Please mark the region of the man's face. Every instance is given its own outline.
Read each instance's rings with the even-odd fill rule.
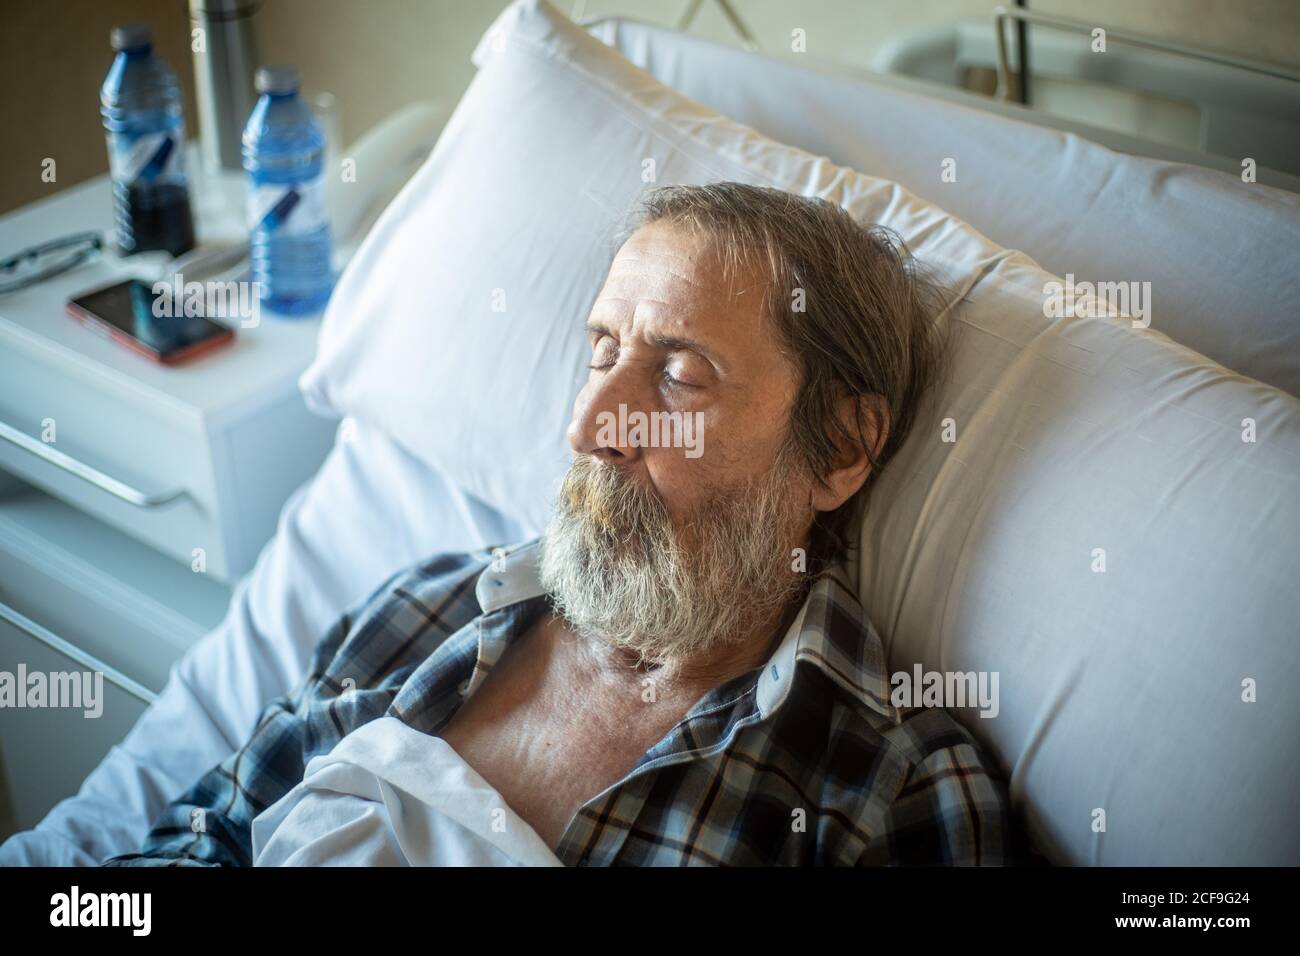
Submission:
[[[812,515],[807,474],[796,465],[785,440],[798,381],[762,311],[762,279],[744,275],[727,289],[710,242],[674,226],[656,222],[637,231],[618,252],[588,320],[593,369],[578,397],[568,435],[575,457],[544,546],[543,581],[572,625],[661,664],[711,650],[752,634],[756,616],[776,613],[799,587],[791,550],[805,545]],[[700,450],[649,445],[631,429],[610,428],[610,422],[635,420],[637,414],[675,413],[696,423]]]
[[[734,290],[723,286],[717,260],[707,240],[665,223],[654,223],[637,231],[618,252],[588,320],[593,367],[575,405],[568,436],[575,455],[592,455],[656,491],[676,521],[691,510],[713,488],[731,486],[768,473],[784,440],[797,385],[794,369],[779,352],[775,335],[760,309],[763,281],[755,276],[738,280]],[[601,434],[602,412],[618,417],[620,404],[629,412],[677,412],[690,415],[703,426],[703,454],[692,459],[681,448],[638,447]]]

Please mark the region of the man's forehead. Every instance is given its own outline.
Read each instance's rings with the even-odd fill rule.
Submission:
[[[695,261],[714,258],[716,245],[713,239],[699,230],[683,225],[661,220],[638,227],[625,241],[615,261],[625,256],[634,257],[650,257],[663,261],[673,260],[688,264]]]
[[[608,331],[627,323],[647,334],[692,344],[735,383],[747,380],[784,381],[793,374],[764,317],[764,280],[756,268],[744,267],[728,283],[716,242],[709,236],[659,221],[637,230],[617,253],[588,320],[589,327]]]
[[[730,304],[738,306],[755,293],[747,288],[731,289],[723,280],[721,265],[715,243],[706,236],[664,223],[652,223],[636,231],[615,255],[599,298],[613,304],[617,302],[712,305]]]

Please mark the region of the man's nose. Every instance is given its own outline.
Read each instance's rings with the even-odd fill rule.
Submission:
[[[616,366],[589,379],[575,402],[574,414],[568,430],[568,440],[575,454],[589,454],[611,463],[630,464],[640,459],[645,449],[631,443],[636,437],[630,423],[634,412],[648,412],[645,393],[636,383],[636,372],[631,366]]]

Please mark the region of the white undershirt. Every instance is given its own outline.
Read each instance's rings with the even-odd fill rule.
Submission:
[[[395,865],[440,866],[563,865],[544,841],[442,738],[422,733],[393,717],[381,717],[345,736],[329,754],[314,757],[306,766],[303,781],[252,821],[252,851],[255,866],[372,866]]]

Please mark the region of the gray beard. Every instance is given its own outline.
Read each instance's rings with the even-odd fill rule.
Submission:
[[[783,452],[764,481],[710,493],[677,532],[662,499],[615,468],[587,455],[578,455],[568,473],[542,543],[539,580],[574,633],[635,655],[638,664],[672,671],[686,660],[763,637],[759,629],[771,626],[805,587],[805,575],[793,569],[792,550],[804,543],[795,538],[793,512],[788,495],[791,456]]]

